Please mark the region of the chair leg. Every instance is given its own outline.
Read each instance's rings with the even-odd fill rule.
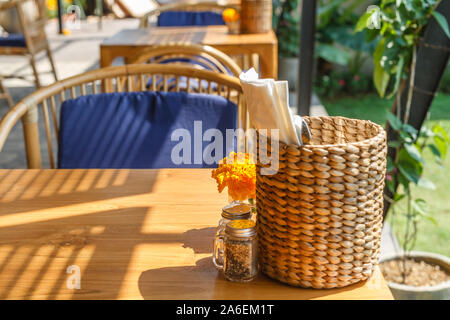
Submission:
[[[36,87],[39,88],[41,87],[39,77],[38,71],[37,71],[35,58],[33,54],[30,54],[29,58],[30,60],[30,64],[32,68],[34,74]]]
[[[50,47],[47,44],[46,51],[51,67],[52,71],[55,81],[55,82],[58,81],[58,78],[56,70],[55,65],[52,54]]]
[[[7,100],[8,104],[11,108],[14,106],[14,103],[9,93],[6,88],[5,88],[3,84],[2,79],[0,79],[0,98],[3,98]]]

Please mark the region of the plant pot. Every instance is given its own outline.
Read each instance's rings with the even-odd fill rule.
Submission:
[[[395,299],[402,300],[446,300],[450,299],[450,280],[433,286],[427,286],[419,287],[400,284],[388,281],[388,285]],[[408,257],[418,261],[423,261],[432,264],[438,265],[443,269],[450,273],[450,259],[445,256],[437,254],[419,251],[411,251]],[[396,260],[401,258],[401,254],[391,254],[380,259],[380,263],[392,260]]]
[[[279,57],[278,62],[278,80],[287,80],[289,84],[289,90],[291,91],[295,91],[296,87],[297,80],[298,74],[298,66],[299,61],[297,57]]]

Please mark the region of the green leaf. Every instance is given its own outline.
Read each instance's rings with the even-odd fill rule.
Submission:
[[[400,130],[399,133],[399,134],[403,141],[407,142],[405,143],[410,143],[410,144],[414,142],[415,141],[411,138],[410,134],[404,131]]]
[[[448,23],[445,17],[440,13],[436,11],[433,11],[432,14],[446,35],[450,38],[450,32]]]
[[[355,27],[354,33],[359,32],[367,28],[369,18],[370,20],[372,13],[373,12],[366,12],[360,17]]]
[[[375,86],[380,96],[380,97],[384,97],[390,78],[390,76],[378,63],[375,67],[374,74],[373,78]]]
[[[417,184],[421,175],[423,171],[423,165],[415,159],[407,152],[405,148],[403,148],[398,152],[397,166],[402,176],[408,181]],[[399,181],[402,182],[400,178],[399,176]],[[404,186],[407,187],[407,185]]]
[[[397,202],[404,198],[405,196],[405,194],[395,194],[394,198],[392,199],[396,202]]]
[[[416,140],[417,138],[417,129],[416,129],[412,126],[406,123],[402,125],[402,130],[406,132],[411,136],[413,140]]]
[[[418,183],[420,175],[418,173],[416,169],[417,169],[414,165],[408,162],[399,162],[398,164],[398,168],[402,174],[407,180],[416,184]]]
[[[387,164],[386,171],[389,172],[390,172],[395,169],[395,165],[391,157],[387,157]]]
[[[442,156],[439,150],[436,146],[437,145],[432,144],[429,144],[428,146],[431,151],[435,157],[435,158],[439,163],[440,161],[442,157]]]
[[[316,54],[320,57],[330,62],[342,65],[347,65],[348,62],[350,58],[350,54],[348,52],[329,44],[318,44],[316,47]]]
[[[389,191],[393,194],[397,193],[396,192],[395,188],[395,184],[393,180],[392,181],[386,180],[386,184],[387,186]]]
[[[413,203],[412,201],[412,205],[414,212],[423,217],[427,219],[433,223],[433,224],[438,225],[438,223],[435,218],[431,216],[428,205],[424,199],[416,199]]]
[[[437,135],[433,137],[433,139],[435,143],[436,148],[438,149],[442,159],[445,159],[447,152],[447,144],[445,140],[445,139],[440,136]]]
[[[395,82],[394,87],[391,93],[388,97],[389,98],[396,94],[399,87],[400,82],[402,77],[404,64],[404,58],[405,57],[401,56],[398,62],[396,75],[395,76]]]
[[[374,55],[374,62],[375,70],[374,68],[373,78],[375,86],[380,96],[384,97],[386,89],[388,85],[390,79],[390,75],[384,69],[381,65],[381,60],[385,49],[384,45],[385,41],[384,37],[378,44],[375,50]]]
[[[419,213],[424,214],[429,214],[429,210],[427,202],[423,199],[419,198],[420,199],[415,199],[412,203],[413,208]]]
[[[388,111],[386,111],[386,117],[389,123],[394,130],[400,130],[401,126],[402,128],[402,123],[400,119],[392,113]]]
[[[419,179],[418,186],[421,187],[428,189],[435,190],[436,188],[435,184],[429,180],[423,177],[422,177]]]
[[[424,163],[424,160],[422,156],[420,151],[416,145],[412,144],[406,144],[404,145],[405,149],[412,158],[419,162]]]

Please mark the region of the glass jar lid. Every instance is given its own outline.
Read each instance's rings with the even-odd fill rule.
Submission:
[[[229,220],[242,219],[249,219],[251,214],[251,206],[247,204],[240,202],[234,202],[222,208],[222,217]]]
[[[241,220],[234,220],[227,223],[225,230],[226,233],[232,236],[239,237],[247,237],[252,236],[256,234],[255,222],[252,220],[239,219]]]

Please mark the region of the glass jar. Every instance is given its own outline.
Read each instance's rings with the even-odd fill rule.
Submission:
[[[216,229],[213,248],[213,262],[217,269],[221,270],[223,266],[223,241],[218,241],[219,239],[223,240],[225,233],[225,228],[227,224],[231,221],[239,219],[251,219],[252,210],[251,206],[242,202],[233,202],[226,206],[222,210],[222,217],[219,221],[218,226]]]
[[[223,239],[224,251],[224,255],[223,272],[226,279],[235,282],[247,282],[252,280],[257,276],[258,270],[258,248],[255,222],[251,220],[233,220],[227,224],[225,231],[225,235]]]

